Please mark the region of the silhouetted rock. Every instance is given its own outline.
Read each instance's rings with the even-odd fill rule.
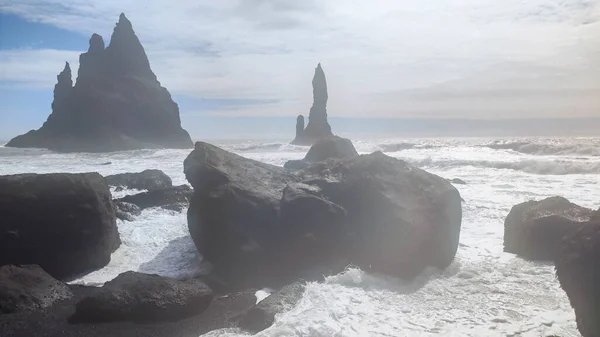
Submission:
[[[111,253],[119,247],[120,243],[110,191],[104,178],[99,173],[84,173],[82,174],[25,174],[0,176],[0,265],[37,264],[54,277],[60,279],[68,279],[90,271],[104,267],[110,261]]]
[[[21,266],[8,265],[0,267],[0,314],[4,314],[28,311],[34,311],[49,307],[58,301],[64,300],[74,296],[67,285],[53,278],[37,265],[29,265]]]
[[[574,204],[562,197],[552,197],[539,201],[530,201],[514,206],[505,220],[504,227],[504,251],[516,254],[526,259],[548,261],[554,260],[559,254],[563,238],[577,231],[581,224],[589,221],[592,214],[592,210]]]
[[[76,310],[71,320],[73,322],[100,322],[123,321],[146,322],[177,320],[199,314],[208,308],[213,298],[212,290],[199,280],[195,279],[180,281],[155,275],[145,274],[130,271],[119,275],[114,279],[106,283],[89,296],[82,299],[76,306]]]
[[[313,104],[310,110],[309,121],[306,127],[302,130],[299,128],[304,126],[304,117],[300,115],[297,119],[296,132],[296,137],[292,143],[295,145],[312,145],[322,138],[328,137],[333,135],[329,124],[327,120],[327,113],[326,108],[328,97],[326,79],[320,62],[317,67],[312,81],[313,91]]]
[[[239,327],[250,332],[255,333],[259,332],[271,326],[274,322],[275,315],[284,312],[288,311],[294,307],[301,298],[305,289],[303,282],[297,282],[282,288],[278,291],[270,295],[262,301],[248,310],[239,323]]]
[[[338,160],[315,163],[303,170],[294,171],[244,158],[206,143],[198,142],[183,164],[186,177],[195,190],[188,212],[188,227],[199,252],[214,266],[217,274],[227,281],[245,281],[250,284],[258,278],[258,283],[275,283],[293,280],[306,269],[310,269],[330,259],[343,258],[363,268],[411,279],[428,266],[444,268],[451,263],[457,250],[461,224],[461,204],[459,192],[446,180],[412,166],[403,161],[385,156],[381,152]]]
[[[117,218],[126,221],[132,221],[134,220],[133,216],[137,216],[141,215],[141,209],[136,205],[131,203],[116,201],[114,203],[116,215]]]
[[[162,207],[177,204],[183,204],[188,205],[193,193],[192,189],[187,185],[179,185],[181,186],[176,186],[157,189],[133,195],[129,195],[119,199],[116,199],[115,202],[123,202],[133,204],[142,209],[153,207]]]
[[[564,239],[561,252],[555,261],[556,272],[562,288],[566,293],[575,312],[578,329],[583,337],[595,337],[600,336],[600,239],[600,220],[596,219],[587,223],[582,224],[578,230]]]
[[[136,173],[125,173],[106,176],[107,183],[111,186],[122,186],[129,189],[150,190],[172,187],[172,181],[170,177],[160,170],[154,169],[149,169]]]
[[[133,30],[129,21],[122,13],[110,39],[110,45],[105,49],[102,37],[97,34],[92,34],[88,51],[80,55],[80,64],[76,85],[72,86],[71,73],[68,63],[58,77],[58,82],[55,88],[52,112],[42,127],[12,139],[6,146],[15,147],[38,147],[64,152],[105,152],[149,148],[192,148],[192,142],[190,136],[181,126],[178,106],[172,99],[168,91],[160,85],[151,69],[145,52]]]
[[[303,160],[291,160],[285,163],[283,167],[290,169],[302,169],[307,167],[309,163],[323,161],[329,159],[340,159],[353,157],[359,155],[352,143],[349,139],[343,138],[336,136],[331,136],[317,141],[310,149]]]

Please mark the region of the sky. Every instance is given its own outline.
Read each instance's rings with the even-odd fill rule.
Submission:
[[[79,54],[87,50],[92,32],[102,35],[107,43],[120,13],[125,12],[146,51],[154,73],[180,106],[183,125],[194,136],[227,134],[244,135],[257,132],[264,136],[295,133],[295,115],[307,115],[312,101],[311,81],[316,63],[321,62],[327,78],[329,91],[328,114],[332,120],[349,130],[376,120],[373,125],[399,124],[403,120],[457,121],[462,120],[527,120],[541,118],[600,118],[600,0],[218,0],[139,1],[127,0],[0,0],[0,140],[40,126],[49,114],[53,87],[66,60],[76,72]]]

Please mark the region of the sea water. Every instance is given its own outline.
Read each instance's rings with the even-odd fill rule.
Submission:
[[[278,315],[272,327],[257,335],[265,336],[546,336],[555,334],[563,337],[578,336],[573,311],[556,278],[553,264],[528,262],[503,251],[503,221],[513,205],[528,200],[561,195],[582,206],[597,209],[600,205],[600,138],[543,138],[495,139],[470,138],[466,139],[352,139],[359,153],[379,151],[410,162],[428,171],[449,179],[458,178],[466,181],[467,185],[456,185],[464,200],[460,245],[454,263],[445,270],[428,269],[412,283],[351,268],[339,274],[326,277],[324,282],[308,284],[305,293],[297,305]],[[203,272],[205,267],[188,234],[185,213],[155,208],[145,210],[131,222],[117,220],[123,245],[113,254],[109,265],[76,281],[82,284],[99,285],[127,270],[132,270],[180,278],[193,276]],[[170,176],[175,184],[184,184],[183,161],[190,150],[145,150],[98,154],[59,154],[44,150],[0,148],[0,174],[96,171],[104,175],[155,168],[162,170]],[[280,166],[288,160],[303,158],[307,148],[292,146],[283,141],[212,141],[216,145],[249,158]],[[206,336],[243,336],[243,332],[235,330],[212,331]],[[114,198],[139,191],[113,191]]]

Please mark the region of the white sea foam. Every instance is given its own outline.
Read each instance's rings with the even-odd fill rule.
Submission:
[[[463,222],[459,250],[454,264],[445,271],[429,270],[414,282],[408,283],[388,277],[351,268],[320,283],[310,283],[299,303],[288,311],[276,316],[275,324],[257,336],[516,336],[535,337],[555,334],[563,337],[578,336],[573,312],[564,293],[560,288],[551,265],[528,262],[502,251],[503,221],[513,204],[532,199],[538,199],[559,194],[582,206],[598,208],[600,204],[600,159],[597,153],[587,148],[592,144],[600,144],[600,138],[566,139],[407,139],[353,140],[360,153],[382,151],[415,164],[442,177],[463,179],[468,185],[456,185],[465,201],[463,205]],[[99,285],[126,270],[136,270],[176,277],[187,277],[202,272],[202,264],[187,231],[185,214],[159,209],[147,209],[132,222],[117,222],[123,243],[106,268],[85,276],[77,282]],[[76,172],[97,171],[103,174],[140,171],[149,168],[161,169],[171,176],[176,184],[186,183],[182,163],[189,150],[149,150],[99,154],[57,154],[46,151],[0,148],[0,174],[28,172]],[[285,141],[246,141],[215,143],[247,157],[282,166],[287,160],[303,158],[307,148],[288,145]],[[243,332],[232,329],[211,332],[205,336],[246,336]],[[490,144],[514,144],[491,149]]]

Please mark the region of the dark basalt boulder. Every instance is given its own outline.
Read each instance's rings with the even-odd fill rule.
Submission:
[[[35,311],[50,307],[56,302],[71,298],[73,295],[67,285],[53,278],[37,265],[26,265],[22,266],[7,265],[0,267],[0,314],[5,314],[29,311]]]
[[[329,159],[340,159],[354,157],[359,155],[352,143],[350,139],[343,138],[336,136],[333,136],[324,138],[316,142],[310,149],[302,161],[294,160],[290,160],[284,164],[284,168],[295,169],[302,169],[307,167],[309,163],[323,161]]]
[[[566,293],[575,312],[578,329],[583,337],[593,337],[600,336],[600,237],[600,219],[596,219],[581,225],[579,229],[567,237],[563,241],[562,249],[555,261],[556,273],[561,286]]]
[[[61,280],[69,279],[107,265],[113,252],[120,246],[120,241],[110,191],[104,178],[99,173],[61,174],[25,174],[0,176],[0,244],[0,266],[10,264],[18,265],[29,264],[37,264],[54,277]]]
[[[107,183],[111,186],[121,186],[129,189],[150,190],[160,189],[170,187],[172,187],[172,181],[170,177],[160,170],[154,169],[149,169],[136,173],[124,173],[106,176]]]
[[[239,327],[252,333],[257,333],[271,326],[274,322],[275,315],[284,312],[291,310],[298,302],[301,299],[305,289],[305,285],[301,282],[296,282],[282,288],[278,291],[272,294],[248,310],[248,311],[242,318],[239,323]]]
[[[530,201],[514,206],[505,220],[504,227],[504,251],[516,254],[529,260],[551,261],[558,257],[562,241],[565,236],[572,234],[584,223],[590,220],[592,210],[574,204],[562,197],[553,197],[538,201]]]
[[[176,186],[151,190],[147,192],[143,192],[138,194],[126,196],[115,200],[115,202],[122,202],[132,204],[142,209],[153,207],[174,207],[173,205],[179,204],[188,205],[194,191],[187,185],[179,185],[181,186]]]
[[[328,137],[333,135],[331,128],[327,120],[327,112],[326,108],[328,97],[326,78],[320,63],[317,66],[312,82],[313,90],[313,104],[310,110],[309,121],[305,129],[304,126],[304,117],[301,115],[297,117],[296,132],[296,137],[291,144],[298,145],[311,146],[321,139]]]
[[[180,281],[155,275],[145,274],[130,271],[119,275],[114,279],[106,283],[94,293],[78,302],[76,306],[76,310],[70,321],[75,323],[92,322],[130,321],[138,322],[173,321],[199,314],[208,308],[213,298],[212,290],[199,280],[195,279]]]
[[[58,82],[55,87],[51,114],[41,128],[16,137],[5,146],[12,147],[27,147],[44,148],[64,152],[104,152],[130,150],[148,148],[192,148],[192,142],[188,133],[182,128],[177,104],[173,101],[169,92],[161,86],[151,69],[145,52],[133,29],[130,22],[122,13],[106,48],[101,36],[94,33],[90,39],[88,52],[81,54],[77,80],[74,86],[69,65],[58,75]]]
[[[427,266],[445,268],[452,262],[457,249],[461,223],[461,202],[459,192],[446,180],[378,152],[339,160],[316,163],[303,170],[292,171],[241,157],[206,143],[198,142],[184,163],[185,176],[195,189],[188,213],[188,227],[199,252],[215,266],[215,271],[226,280],[233,282],[241,280],[250,283],[257,277],[263,277],[256,282],[283,282],[293,280],[307,268],[312,268],[324,261],[340,258],[364,268],[400,277],[413,278]]]
[[[132,217],[141,215],[142,209],[135,204],[119,201],[115,201],[114,204],[116,216],[118,219],[126,221],[132,221],[135,219]]]

